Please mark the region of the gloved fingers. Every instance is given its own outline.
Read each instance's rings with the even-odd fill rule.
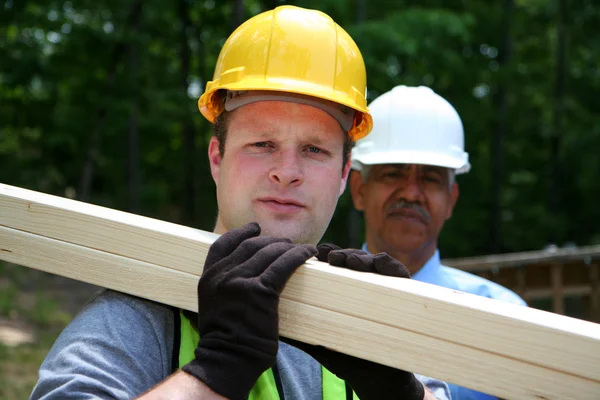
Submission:
[[[317,254],[317,249],[314,245],[306,244],[296,244],[279,257],[273,262],[272,262],[261,276],[260,281],[267,287],[279,294],[281,293],[287,282],[294,272],[310,258]]]
[[[294,244],[282,241],[273,241],[273,239],[268,237],[263,237],[261,238],[256,238],[262,246],[257,248],[255,252],[249,255],[245,261],[236,265],[231,269],[227,279],[241,278],[246,279],[258,277],[274,262],[287,251],[295,246]]]
[[[220,237],[211,245],[204,265],[209,268],[230,254],[242,243],[246,240],[260,235],[261,229],[257,222],[251,222],[238,229],[235,229],[227,232]]]
[[[221,274],[234,269],[243,264],[254,256],[260,251],[266,247],[274,243],[282,243],[291,244],[290,240],[286,238],[277,238],[266,236],[259,236],[257,237],[253,237],[245,240],[228,255],[221,260],[217,262]]]
[[[259,236],[246,239],[229,254],[211,264],[207,262],[204,270],[202,274],[202,278],[199,284],[206,285],[206,282],[214,282],[223,277],[229,272],[244,264],[260,250],[270,244],[277,242],[291,243],[288,239],[280,239],[264,236]]]
[[[388,253],[379,253],[373,256],[373,260],[374,270],[378,273],[382,275],[404,278],[410,279],[410,273],[407,268],[403,264],[387,254]]]
[[[346,267],[349,269],[362,272],[369,272],[373,273],[375,270],[373,263],[373,255],[363,252],[359,253],[355,252],[348,255],[346,262]]]
[[[361,250],[355,249],[344,249],[342,250],[337,250],[329,252],[328,261],[329,263],[334,266],[350,269],[363,272],[372,272],[372,268],[369,264],[368,259],[370,255]]]
[[[328,262],[328,254],[332,251],[341,249],[340,247],[334,244],[330,243],[325,243],[317,246],[318,253],[316,258],[320,261],[324,262]]]
[[[328,256],[328,260],[331,265],[362,272],[367,272],[376,273],[387,276],[410,278],[410,274],[407,268],[401,263],[390,256],[386,253],[380,253],[375,255],[369,254],[361,250],[355,249],[345,249],[343,250],[334,250],[329,252]]]

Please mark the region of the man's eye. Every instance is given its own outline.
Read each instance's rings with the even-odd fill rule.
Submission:
[[[441,182],[441,178],[436,174],[427,174],[429,175],[425,175],[424,178],[426,181],[435,183],[439,183]]]
[[[324,152],[319,148],[314,146],[310,146],[307,149],[309,152],[317,154]]]
[[[255,145],[253,146],[257,147],[261,147],[261,148],[269,146],[267,142],[257,142],[253,144]]]

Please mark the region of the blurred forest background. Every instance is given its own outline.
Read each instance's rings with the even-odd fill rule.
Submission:
[[[459,177],[461,195],[456,212],[442,233],[441,246],[443,258],[538,249],[550,243],[585,245],[600,242],[598,198],[600,194],[600,101],[600,9],[593,0],[503,0],[499,1],[451,0],[321,0],[317,1],[113,0],[32,1],[4,0],[0,12],[0,182],[46,192],[209,230],[213,228],[216,212],[214,185],[209,175],[206,153],[211,128],[197,110],[196,102],[212,72],[221,46],[234,28],[251,16],[284,3],[324,10],[353,35],[367,64],[369,101],[398,84],[430,86],[453,104],[463,119],[473,172]],[[325,239],[344,245],[359,245],[363,235],[346,192]]]
[[[600,100],[600,8],[595,0],[299,0],[295,1],[259,0],[70,0],[0,0],[0,182],[67,197],[211,231],[217,214],[214,190],[206,156],[211,127],[197,111],[196,101],[211,76],[220,48],[229,34],[248,17],[284,3],[323,10],[351,34],[362,51],[367,67],[369,101],[398,84],[430,86],[454,105],[463,121],[473,171],[458,178],[461,194],[456,212],[443,231],[440,246],[444,258],[540,249],[550,244],[580,246],[600,243],[600,178]],[[37,282],[28,271],[0,265],[0,315],[22,315],[41,326],[62,326],[70,318],[61,304],[54,305],[43,290],[57,287],[48,280]],[[36,370],[58,330],[48,329],[49,338],[37,342],[38,350],[0,350],[0,398],[26,398]],[[346,192],[324,239],[345,246],[360,246],[363,235],[361,221]],[[17,281],[34,290],[27,301],[24,291],[10,286]]]

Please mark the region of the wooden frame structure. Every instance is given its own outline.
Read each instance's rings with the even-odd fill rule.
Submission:
[[[569,296],[585,296],[589,298],[589,303],[586,318],[594,322],[600,322],[600,245],[569,248],[551,248],[544,250],[452,259],[443,260],[444,264],[482,276],[512,289],[528,302],[543,299],[552,299],[552,311],[558,314],[565,314],[565,299]]]
[[[427,375],[509,399],[596,399],[600,397],[600,325],[554,314],[504,303],[411,280],[397,279],[345,270],[309,260],[289,281],[282,295],[280,306],[282,335],[309,343],[320,344],[342,352],[391,366]],[[191,310],[197,310],[196,287],[209,246],[216,238],[215,234],[45,194],[0,184],[0,259]]]

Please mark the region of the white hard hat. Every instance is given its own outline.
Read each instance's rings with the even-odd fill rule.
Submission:
[[[352,151],[352,168],[361,172],[363,165],[386,164],[421,164],[438,166],[454,169],[456,174],[467,173],[471,167],[468,161],[468,153],[464,151],[464,134],[462,122],[458,114],[451,104],[428,87],[421,86],[417,87],[397,86],[374,100],[369,106],[374,122],[373,130],[364,138],[357,141]]]

